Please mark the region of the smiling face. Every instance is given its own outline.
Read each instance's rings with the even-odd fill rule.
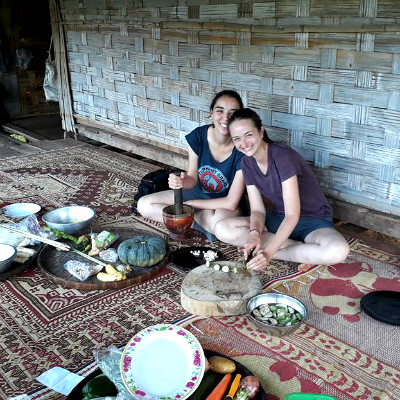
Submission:
[[[235,98],[227,96],[221,96],[216,102],[213,109],[211,111],[211,118],[215,127],[215,131],[221,134],[225,135],[229,135],[228,126],[228,122],[233,112],[241,108],[239,102]]]
[[[259,153],[264,151],[267,146],[266,142],[263,141],[264,132],[264,128],[262,125],[260,130],[255,126],[254,122],[250,119],[239,119],[232,122],[229,127],[230,134],[232,138],[234,144],[236,148],[247,156],[253,156],[257,157]]]

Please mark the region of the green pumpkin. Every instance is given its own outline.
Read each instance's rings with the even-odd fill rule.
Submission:
[[[102,373],[91,380],[83,387],[82,391],[82,395],[84,396],[83,400],[88,400],[106,396],[117,396],[118,392],[115,386],[111,380]]]
[[[157,264],[165,257],[166,251],[166,246],[165,242],[162,238],[153,236],[138,236],[125,240],[119,245],[117,251],[120,261],[124,264],[128,264],[136,266],[145,267],[151,266]]]

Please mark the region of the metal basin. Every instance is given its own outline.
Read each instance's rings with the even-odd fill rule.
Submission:
[[[95,211],[89,207],[83,206],[70,206],[56,209],[48,212],[44,214],[42,218],[46,225],[52,228],[57,229],[67,234],[72,234],[80,231],[88,227],[95,216]]]
[[[307,310],[303,303],[293,297],[277,293],[264,293],[255,296],[248,301],[247,306],[248,317],[249,317],[251,321],[264,331],[270,335],[280,337],[294,332],[305,320],[307,316]],[[263,304],[283,304],[291,307],[302,315],[303,319],[291,326],[283,326],[271,325],[270,323],[261,321],[253,316],[252,313],[253,309]]]

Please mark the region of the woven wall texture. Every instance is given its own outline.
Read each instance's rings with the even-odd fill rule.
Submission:
[[[181,149],[186,149],[185,135],[194,128],[209,121],[209,104],[215,92],[228,88],[236,89],[242,96],[245,104],[259,112],[272,139],[286,141],[314,165],[316,173],[326,193],[333,197],[395,215],[400,215],[400,0],[282,0],[258,2],[242,0],[63,0],[60,5],[67,35],[68,57],[75,115],[106,128],[117,129],[123,136],[155,141],[164,146]]]

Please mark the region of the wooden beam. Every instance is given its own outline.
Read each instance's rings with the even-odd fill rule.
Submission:
[[[76,127],[79,134],[86,137],[111,146],[121,149],[164,164],[170,166],[185,170],[187,169],[187,156],[147,143],[133,139],[124,137],[108,131],[105,131],[90,127],[85,126],[78,124]]]
[[[400,217],[388,214],[382,213],[378,211],[354,204],[331,198],[329,198],[331,204],[333,208],[335,218],[375,231],[397,238],[400,238]]]
[[[77,125],[82,126],[89,129],[94,128],[95,131],[101,132],[105,132],[126,138],[130,138],[139,142],[143,145],[145,143],[153,146],[159,149],[163,149],[169,151],[171,151],[175,154],[180,154],[187,158],[187,150],[180,148],[172,146],[169,144],[158,142],[160,141],[152,140],[139,135],[144,132],[137,131],[132,127],[128,128],[115,124],[111,125],[104,122],[100,122],[89,118],[80,116],[78,115],[74,115],[75,120]],[[131,137],[138,137],[136,139]]]
[[[18,126],[12,123],[7,123],[3,125],[3,127],[4,131],[11,134],[16,134],[21,135],[31,141],[38,141],[44,140],[48,139],[34,132],[24,128]]]

